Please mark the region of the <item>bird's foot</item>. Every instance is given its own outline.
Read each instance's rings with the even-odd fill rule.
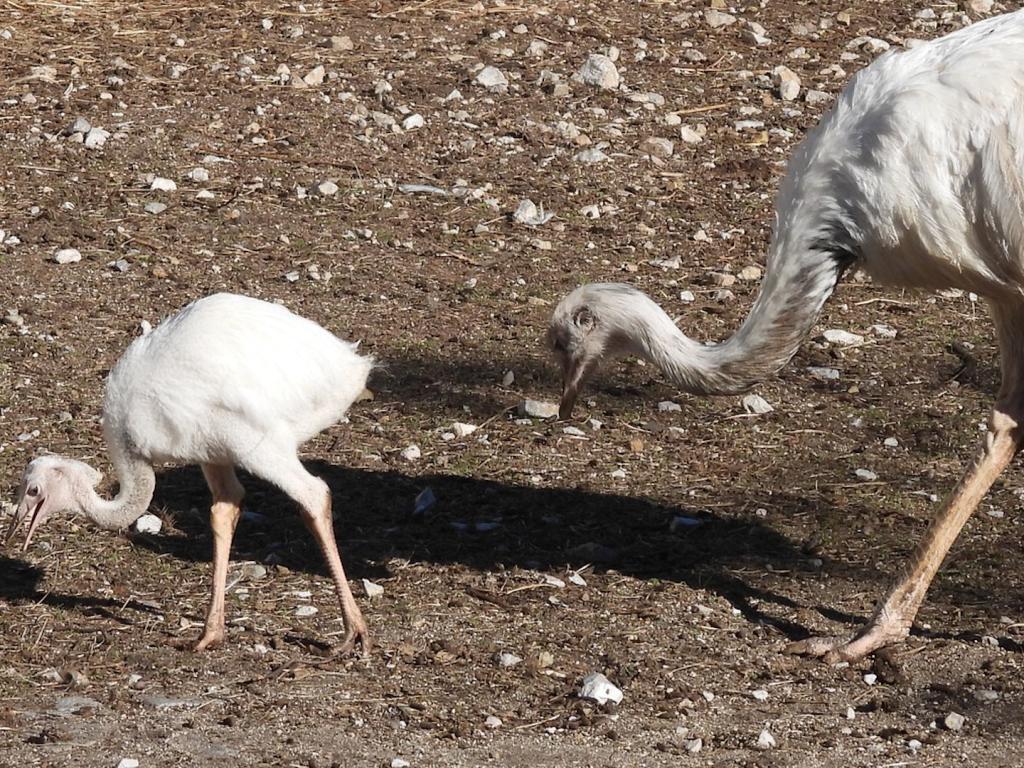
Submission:
[[[826,663],[851,662],[857,661],[882,648],[901,642],[908,635],[909,627],[904,628],[902,622],[876,622],[872,623],[851,638],[839,637],[813,637],[789,644],[786,648],[787,653],[822,658]]]
[[[346,633],[342,642],[335,650],[334,655],[339,656],[346,655],[354,651],[357,644],[361,647],[361,655],[365,657],[369,656],[372,646],[367,627],[364,622],[359,625],[349,625],[346,629]]]
[[[223,626],[216,628],[211,628],[207,627],[203,634],[193,648],[194,652],[202,652],[209,649],[215,648],[223,644],[225,639],[225,632]]]

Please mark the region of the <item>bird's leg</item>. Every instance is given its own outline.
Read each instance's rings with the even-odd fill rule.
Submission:
[[[210,601],[203,634],[194,647],[194,651],[201,651],[221,645],[225,638],[225,590],[231,543],[240,514],[240,506],[244,492],[231,466],[202,465],[203,471],[213,496],[210,516],[214,542],[213,565],[213,578]]]
[[[871,621],[851,639],[837,638],[812,638],[791,644],[788,649],[792,653],[823,657],[829,662],[857,660],[883,647],[903,640],[907,635],[928,588],[943,560],[962,528],[995,480],[1014,456],[1022,441],[1021,424],[1024,418],[1017,401],[1005,402],[993,410],[984,443],[973,463],[954,490],[941,511],[932,522],[888,596],[878,606]]]
[[[328,491],[323,507],[316,511],[303,508],[303,519],[320,546],[335,584],[342,612],[345,628],[345,636],[342,644],[338,649],[339,654],[353,650],[357,642],[361,644],[363,655],[368,654],[371,648],[368,628],[349,586],[342,564],[334,533],[331,498]]]

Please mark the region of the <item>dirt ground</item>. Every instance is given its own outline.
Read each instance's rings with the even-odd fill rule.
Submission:
[[[850,42],[863,34],[892,43],[934,37],[979,16],[952,3],[776,0],[732,8],[736,24],[710,28],[701,2],[412,2],[342,3],[46,2],[7,0],[0,5],[0,277],[0,492],[11,501],[25,462],[45,450],[75,456],[111,473],[98,424],[105,373],[139,330],[207,292],[233,291],[283,303],[378,357],[373,397],[303,450],[310,467],[331,484],[342,554],[377,647],[368,658],[330,658],[342,624],[330,581],[292,503],[252,478],[229,577],[227,646],[199,656],[186,649],[200,632],[210,576],[206,488],[197,468],[163,467],[151,510],[164,520],[160,534],[98,532],[71,518],[51,520],[28,553],[13,545],[0,552],[0,765],[113,767],[124,757],[146,766],[416,766],[1015,766],[1024,764],[1024,581],[1019,470],[1003,477],[954,547],[907,642],[888,657],[835,667],[782,654],[786,642],[815,633],[852,633],[893,577],[973,450],[999,378],[989,319],[969,295],[904,295],[849,274],[792,364],[757,389],[775,411],[750,417],[735,398],[682,397],[652,368],[630,360],[610,366],[589,387],[574,420],[586,437],[566,435],[563,424],[517,420],[513,407],[525,397],[556,400],[559,382],[542,344],[550,310],[565,291],[588,280],[625,281],[651,294],[695,337],[722,339],[743,319],[759,283],[741,278],[722,296],[706,276],[763,264],[776,186],[793,146],[829,105],[805,92],[833,94],[875,55]],[[622,88],[604,92],[571,80],[586,55],[618,47]],[[581,677],[597,670],[624,690],[619,707],[577,699]],[[803,80],[799,99],[782,103],[766,75],[784,63]],[[534,229],[510,217],[525,197],[555,216]],[[67,130],[80,116],[110,135],[92,149]],[[820,337],[830,327],[864,334],[864,344],[840,349]],[[509,85],[490,91],[473,81],[482,64],[500,68]],[[674,140],[672,157],[651,159],[640,146],[650,136]],[[742,19],[761,23],[772,43],[758,46],[744,38]],[[481,425],[468,438],[444,439],[453,421]],[[151,191],[152,175],[176,181],[177,192]],[[837,368],[839,380],[818,381],[808,366]],[[81,262],[54,263],[61,248],[78,248]],[[700,144],[680,141],[680,128],[707,132]],[[415,499],[428,488],[437,502],[415,514]],[[401,184],[433,185],[444,193],[403,192]],[[360,580],[381,584],[384,594],[368,599]],[[943,725],[950,712],[967,717],[960,731]],[[876,323],[896,328],[895,339],[871,334]],[[590,148],[608,156],[596,164],[577,158]],[[399,456],[412,443],[423,452],[414,463]],[[757,748],[765,729],[776,746]]]

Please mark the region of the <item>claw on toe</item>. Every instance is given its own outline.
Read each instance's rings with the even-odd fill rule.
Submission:
[[[356,629],[354,628],[348,631],[343,641],[337,648],[334,655],[339,656],[346,655],[353,652],[357,643],[360,647],[360,655],[364,658],[369,656],[372,648],[372,644],[366,627]]]

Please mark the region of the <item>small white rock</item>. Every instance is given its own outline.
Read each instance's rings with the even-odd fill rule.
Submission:
[[[209,171],[203,167],[195,167],[188,174],[188,178],[192,181],[198,183],[204,183],[208,182],[210,178]]]
[[[884,439],[883,444],[887,447],[895,448],[899,446],[899,442],[897,438],[893,437],[889,437]]]
[[[864,682],[868,685],[874,685],[877,681],[877,675],[873,673],[864,673],[863,678]]]
[[[579,428],[574,426],[567,426],[562,429],[563,433],[572,437],[586,437],[585,432]]]
[[[689,144],[698,144],[702,142],[707,131],[701,132],[699,128],[688,126],[683,126],[680,128],[679,135],[682,142]]]
[[[946,715],[943,722],[946,728],[951,731],[961,731],[966,721],[966,717],[963,715],[956,712],[951,712]]]
[[[757,747],[764,750],[771,749],[776,747],[776,741],[772,734],[767,729],[763,729],[759,735],[757,741]]]
[[[613,684],[603,674],[595,672],[589,674],[584,677],[578,693],[579,698],[591,699],[601,704],[611,701],[617,704],[621,703],[623,696],[622,691]]]
[[[410,768],[410,763],[402,758],[396,757],[392,759],[390,764],[391,768]]]
[[[828,342],[842,346],[849,346],[863,343],[864,337],[860,335],[839,329],[828,329],[823,332],[823,336]]]
[[[519,414],[524,417],[545,419],[553,417],[558,415],[558,405],[553,403],[528,399],[519,403],[518,410]]]
[[[772,81],[778,91],[780,98],[784,101],[794,101],[798,96],[800,91],[801,83],[800,78],[790,69],[783,65],[779,65],[772,70]]]
[[[94,127],[85,135],[84,142],[85,149],[98,149],[103,147],[106,141],[110,136],[109,132],[102,128]]]
[[[158,534],[162,528],[162,520],[158,516],[148,513],[139,517],[135,522],[134,527],[137,532],[147,534]]]
[[[339,188],[336,183],[330,180],[324,180],[314,185],[313,189],[314,193],[323,196],[332,196],[336,194]]]
[[[422,455],[421,449],[417,445],[412,444],[402,450],[399,455],[404,460],[410,462],[416,461],[420,459]]]
[[[499,654],[498,661],[500,666],[504,668],[511,668],[521,663],[523,659],[517,655],[509,652],[503,652]]]
[[[144,210],[151,215],[157,215],[164,212],[168,206],[162,202],[156,201],[151,201],[144,206]]]
[[[64,248],[56,251],[53,257],[53,261],[61,265],[79,262],[82,260],[82,255],[76,248]]]
[[[590,147],[579,152],[574,156],[576,161],[585,164],[594,164],[604,162],[610,160],[610,157],[600,149],[595,147]]]
[[[767,690],[761,689],[753,690],[751,696],[756,700],[759,701],[765,701],[769,698],[769,694]]]
[[[767,402],[764,398],[756,394],[750,394],[743,397],[741,402],[744,409],[747,413],[754,414],[764,414],[772,412],[774,409],[772,405]]]
[[[828,367],[823,367],[811,366],[806,369],[813,377],[823,381],[836,380],[840,379],[840,372],[836,369]]]
[[[584,62],[577,73],[577,77],[585,84],[604,89],[615,89],[619,87],[620,77],[616,67],[611,58],[602,54],[590,54]]]
[[[384,594],[384,587],[366,579],[362,579],[362,585],[367,597],[371,599],[378,597]]]
[[[682,409],[680,405],[672,401],[662,401],[658,403],[658,408],[659,412],[681,412]]]
[[[177,190],[177,185],[173,180],[161,177],[154,177],[150,185],[150,191],[173,192]]]
[[[495,67],[491,66],[485,66],[476,76],[475,81],[477,84],[489,89],[494,89],[508,86],[508,80],[502,71]]]
[[[499,718],[493,715],[488,715],[485,721],[485,727],[491,729],[495,729],[499,728],[503,725],[503,721]]]
[[[871,332],[871,333],[881,338],[896,338],[897,334],[897,330],[891,326],[884,324],[876,324],[869,327]]]
[[[318,609],[316,606],[308,605],[301,605],[296,608],[295,615],[299,617],[310,617],[318,613]]]
[[[137,759],[131,758],[122,758],[117,764],[116,768],[139,768],[140,763]]]
[[[705,22],[713,29],[731,25],[736,22],[736,16],[716,9],[708,9],[704,11]]]
[[[402,125],[403,130],[409,131],[421,128],[425,125],[425,120],[422,115],[418,113],[411,114],[403,120]]]
[[[451,430],[457,438],[464,438],[474,433],[478,428],[478,426],[471,424],[458,422],[454,422],[451,427]]]

